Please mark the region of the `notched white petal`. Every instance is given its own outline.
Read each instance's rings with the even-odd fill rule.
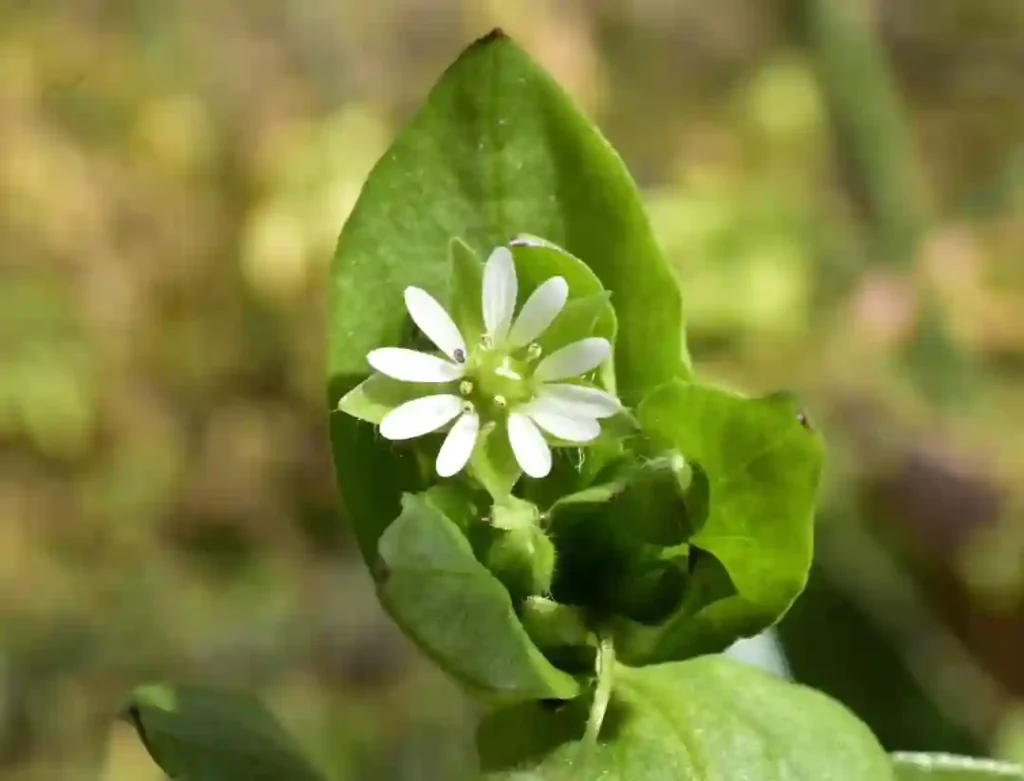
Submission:
[[[551,451],[541,432],[530,418],[520,412],[511,412],[508,417],[507,425],[509,441],[517,462],[525,473],[531,477],[538,478],[547,476],[551,469],[552,460]]]
[[[495,343],[503,341],[507,335],[511,324],[517,298],[518,286],[514,262],[511,251],[506,247],[497,247],[490,255],[485,265],[482,284],[482,308],[486,332]]]
[[[559,275],[547,280],[534,290],[523,306],[511,329],[508,340],[513,347],[520,347],[529,344],[546,330],[565,306],[569,291],[567,281]]]
[[[545,404],[542,400],[538,399],[521,409],[522,413],[527,415],[541,428],[556,438],[573,442],[584,443],[589,442],[599,436],[601,430],[599,422],[595,418],[582,415],[569,414],[568,410],[559,405]]]
[[[611,417],[622,411],[621,403],[615,396],[600,389],[570,384],[544,384],[538,394],[538,401],[558,406],[580,414],[598,419]]]
[[[454,424],[444,441],[436,459],[436,470],[438,475],[442,477],[450,477],[461,471],[469,460],[475,447],[480,427],[480,417],[474,412],[465,412]]]
[[[589,337],[567,345],[542,359],[535,372],[535,378],[545,382],[555,381],[580,376],[595,369],[611,355],[611,346],[609,340],[599,337]]]
[[[374,369],[394,379],[409,382],[438,383],[448,382],[460,379],[465,372],[465,368],[436,356],[404,348],[382,348],[371,351],[366,358]]]
[[[414,322],[419,328],[437,347],[454,361],[461,363],[465,360],[466,350],[466,343],[460,331],[448,313],[440,303],[424,290],[416,287],[407,287],[404,294],[406,306]]]
[[[397,441],[415,438],[432,432],[442,427],[457,417],[463,411],[463,401],[460,397],[449,394],[440,394],[418,398],[400,405],[386,415],[381,422],[379,428],[381,435],[387,439]]]

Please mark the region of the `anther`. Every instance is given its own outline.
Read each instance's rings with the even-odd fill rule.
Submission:
[[[466,361],[466,356],[465,351],[460,348],[456,348],[453,352],[453,357],[457,364],[464,364]]]
[[[530,344],[528,348],[527,355],[528,360],[532,361],[536,360],[541,356],[542,352],[542,346],[538,343],[535,342]]]
[[[493,399],[494,404],[500,409],[503,409],[507,407],[507,401],[505,397],[501,395],[496,395]]]
[[[461,395],[466,396],[470,395],[473,391],[473,384],[468,380],[461,380],[459,387],[459,391]]]

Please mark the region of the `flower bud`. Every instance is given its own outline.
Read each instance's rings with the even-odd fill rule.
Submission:
[[[536,524],[506,531],[496,530],[496,536],[488,548],[483,562],[508,589],[514,600],[519,601],[529,596],[549,594],[554,574],[556,554],[554,544]]]
[[[549,598],[541,596],[530,596],[524,602],[519,613],[524,627],[537,645],[543,649],[586,645],[591,638],[585,623],[583,610],[576,606],[560,604]]]

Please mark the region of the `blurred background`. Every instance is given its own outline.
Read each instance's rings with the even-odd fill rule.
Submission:
[[[501,0],[247,0],[1,0],[0,5],[0,777],[15,780],[157,781],[158,773],[126,727],[110,728],[119,700],[130,687],[151,677],[196,680],[257,690],[336,779],[451,779],[466,761],[475,709],[384,618],[337,507],[325,427],[323,375],[326,275],[336,236],[370,167],[443,69],[468,42],[500,23],[546,66],[599,123],[644,187],[659,238],[685,284],[691,348],[702,376],[755,393],[793,387],[831,444],[812,583],[778,632],[793,675],[842,699],[871,725],[888,748],[972,752],[1024,760],[1024,64],[1024,4],[1016,0]]]

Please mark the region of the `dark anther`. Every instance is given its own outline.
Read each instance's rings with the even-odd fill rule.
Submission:
[[[462,364],[466,362],[466,357],[465,353],[462,349],[458,348],[454,350],[453,355],[454,358],[457,363]]]
[[[797,419],[802,426],[806,429],[810,430],[811,426],[806,414],[802,411],[797,413]]]

